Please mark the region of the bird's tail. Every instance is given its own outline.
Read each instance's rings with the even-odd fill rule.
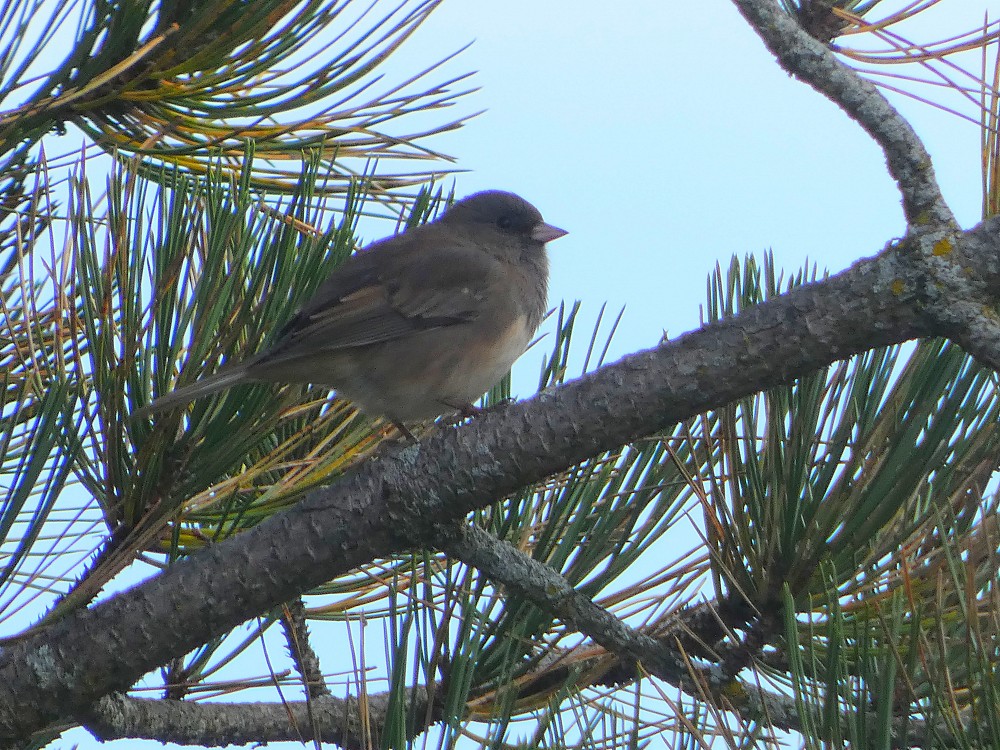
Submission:
[[[170,392],[156,399],[148,405],[134,413],[134,418],[145,418],[156,412],[160,412],[181,406],[203,397],[226,389],[242,382],[249,382],[253,379],[247,377],[247,366],[240,364],[223,370],[189,385]]]

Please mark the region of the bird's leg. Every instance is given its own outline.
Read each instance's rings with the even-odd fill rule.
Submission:
[[[470,404],[461,405],[457,412],[457,416],[461,419],[472,419],[480,416],[485,411],[483,409],[470,403]]]
[[[507,398],[485,407],[479,407],[472,404],[471,403],[457,406],[452,405],[457,411],[451,416],[442,418],[442,424],[449,426],[455,426],[463,421],[467,419],[474,419],[504,407],[513,402],[512,398]]]
[[[448,404],[451,408],[455,409],[454,413],[440,417],[439,420],[440,424],[449,427],[453,427],[468,419],[474,418],[480,414],[482,410],[471,404],[460,405]]]
[[[411,444],[416,443],[417,439],[403,423],[393,420],[391,423],[406,441]]]

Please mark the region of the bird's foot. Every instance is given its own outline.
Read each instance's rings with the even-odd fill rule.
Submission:
[[[453,415],[440,418],[443,425],[450,426],[455,426],[465,421],[477,418],[505,407],[514,401],[510,398],[507,398],[494,403],[486,407],[478,407],[472,404],[461,405]]]

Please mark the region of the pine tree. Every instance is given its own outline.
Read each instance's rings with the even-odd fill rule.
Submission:
[[[881,146],[902,195],[909,232],[841,274],[782,273],[770,257],[735,259],[712,274],[703,328],[609,366],[607,340],[620,321],[580,334],[575,305],[559,307],[539,383],[544,397],[508,405],[509,380],[486,397],[501,407],[467,424],[426,426],[417,445],[396,443],[395,429],[317,387],[245,386],[150,420],[134,417],[152,398],[265,346],[326,275],[356,248],[359,221],[389,230],[430,219],[451,197],[440,185],[451,168],[432,136],[462,124],[466,81],[433,67],[396,84],[380,76],[384,64],[442,0],[379,4],[216,0],[55,5],[17,0],[0,7],[0,271],[3,284],[0,549],[0,736],[9,745],[40,747],[81,725],[101,739],[144,738],[206,746],[296,740],[359,748],[407,746],[640,747],[654,738],[677,747],[1000,747],[998,545],[994,475],[1000,454],[1000,331],[994,314],[1000,286],[995,80],[984,62],[975,83],[983,136],[984,223],[963,232],[952,217],[919,138],[857,67],[906,61],[951,81],[950,60],[973,49],[996,57],[997,24],[936,44],[910,45],[894,29],[925,6],[877,18],[880,2],[733,0],[784,67],[841,106]],[[87,138],[82,153],[55,156],[61,132]],[[895,50],[878,56],[846,43],[857,33]],[[695,528],[702,537],[692,549],[677,546],[678,527]],[[582,378],[570,378],[570,348],[585,348]],[[383,640],[384,661],[365,663],[371,638]],[[51,71],[57,44],[71,53]],[[315,56],[317,33],[332,41]]]

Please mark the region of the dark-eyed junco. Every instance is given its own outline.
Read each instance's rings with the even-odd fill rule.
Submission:
[[[500,380],[528,345],[546,310],[548,266],[545,243],[567,233],[544,222],[538,210],[519,196],[507,192],[489,191],[475,194],[455,203],[437,220],[375,243],[344,261],[287,324],[272,347],[244,361],[224,365],[216,374],[154,400],[143,412],[165,410],[244,382],[310,383],[330,386],[370,415],[382,415],[400,425],[471,408],[472,403]]]

